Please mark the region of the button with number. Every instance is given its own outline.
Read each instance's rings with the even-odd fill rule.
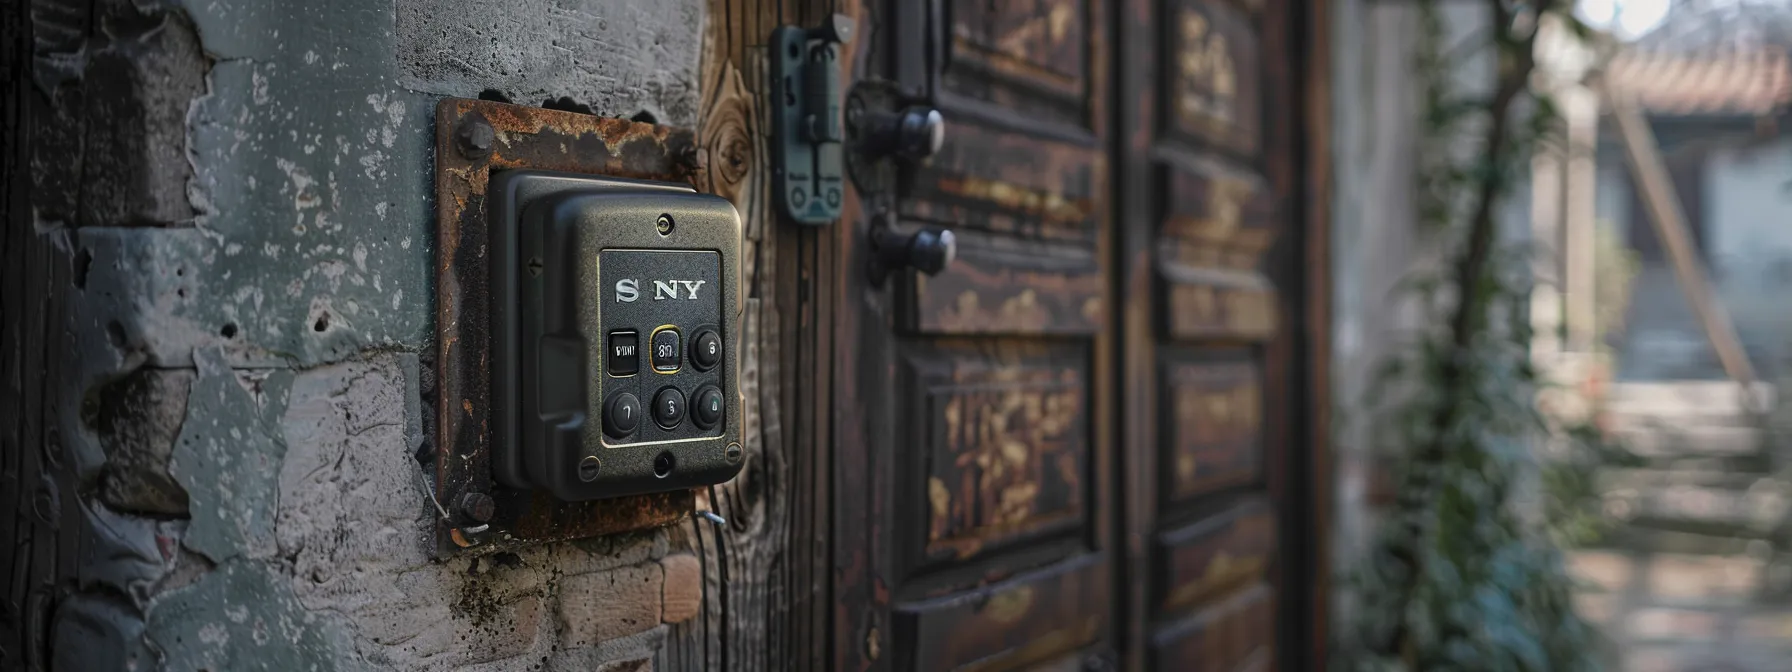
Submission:
[[[650,345],[652,367],[659,372],[669,373],[678,371],[682,364],[682,356],[679,332],[675,328],[669,327],[663,327],[652,334]]]
[[[683,421],[686,411],[686,401],[683,394],[675,388],[669,388],[662,389],[655,397],[653,403],[653,412],[655,420],[662,428],[670,430],[675,428]]]
[[[604,409],[604,432],[614,438],[623,438],[633,433],[638,426],[642,411],[638,399],[632,394],[624,392],[612,396]]]
[[[706,430],[714,428],[722,419],[724,414],[725,398],[721,390],[714,386],[707,386],[697,391],[692,401],[694,408],[692,412],[692,419],[698,427]]]
[[[693,339],[691,358],[696,369],[703,371],[710,370],[718,364],[722,357],[722,343],[718,334],[710,329],[701,332]]]
[[[620,377],[632,375],[638,371],[637,332],[629,330],[610,332],[607,354],[607,367],[610,375]]]

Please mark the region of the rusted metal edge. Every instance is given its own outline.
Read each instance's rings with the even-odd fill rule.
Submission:
[[[700,178],[693,130],[488,101],[448,98],[436,105],[437,325],[434,509],[437,513],[437,555],[446,555],[470,549],[490,550],[665,526],[683,519],[694,509],[694,490],[577,503],[560,502],[544,493],[511,490],[493,482],[489,468],[491,444],[489,242],[485,193],[492,170],[528,168],[693,184]]]

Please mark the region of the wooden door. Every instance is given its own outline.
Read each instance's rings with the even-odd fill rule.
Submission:
[[[1119,555],[1111,533],[1113,445],[1113,343],[1107,67],[1109,11],[1103,3],[1078,0],[1015,2],[920,0],[889,3],[864,75],[890,77],[942,112],[948,122],[944,146],[892,200],[861,193],[867,211],[891,207],[906,231],[922,225],[950,228],[958,238],[958,260],[934,277],[902,271],[877,288],[865,280],[867,215],[844,240],[846,300],[857,310],[842,322],[842,405],[837,415],[836,568],[841,572],[835,646],[840,669],[929,670],[1080,666],[1114,651],[1117,611],[1113,593]]]
[[[1295,295],[1282,289],[1299,236],[1290,236],[1297,168],[1293,143],[1288,0],[913,0],[866,8],[858,76],[891,79],[945,115],[944,147],[893,194],[856,194],[860,212],[837,233],[841,301],[835,331],[834,662],[839,669],[1274,669],[1289,589],[1277,578],[1291,526],[1280,480],[1297,406],[1289,402]],[[903,271],[877,286],[866,277],[872,221],[892,212],[901,231],[946,227],[958,236],[958,260],[936,276]]]
[[[1302,613],[1311,608],[1308,564],[1319,531],[1309,520],[1290,465],[1307,462],[1291,448],[1315,429],[1296,338],[1305,311],[1300,290],[1304,237],[1299,227],[1301,171],[1294,126],[1299,106],[1293,63],[1300,62],[1291,0],[1129,0],[1121,34],[1127,49],[1122,72],[1121,250],[1126,276],[1122,319],[1124,462],[1129,653],[1136,669],[1261,670],[1301,666],[1290,658]]]

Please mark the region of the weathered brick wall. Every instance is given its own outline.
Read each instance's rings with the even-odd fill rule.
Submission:
[[[433,233],[431,111],[438,96],[495,93],[525,104],[544,103],[694,127],[703,3],[698,0],[617,1],[329,0],[37,1],[30,8],[31,115],[18,135],[30,140],[30,209],[9,212],[9,261],[27,257],[59,269],[50,324],[29,324],[18,309],[6,310],[8,412],[41,403],[44,424],[7,441],[7,541],[22,549],[7,566],[4,664],[90,670],[135,669],[646,669],[672,624],[697,615],[701,568],[665,531],[538,547],[525,552],[435,561],[429,555],[432,506],[417,456],[429,440]],[[55,375],[26,382],[34,342],[52,343]],[[42,446],[42,463],[17,457]]]

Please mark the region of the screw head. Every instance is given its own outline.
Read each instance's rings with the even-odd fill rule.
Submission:
[[[656,221],[656,229],[660,236],[667,236],[671,234],[675,227],[675,223],[672,217],[668,214],[661,214]]]
[[[725,456],[728,462],[733,463],[737,463],[743,458],[743,452],[739,443],[729,443],[725,449]]]
[[[459,507],[462,514],[475,521],[483,523],[489,521],[495,511],[495,501],[489,494],[476,492],[470,492],[462,496]]]
[[[458,130],[457,137],[462,154],[468,158],[478,158],[488,153],[495,144],[495,131],[490,124],[483,119],[475,117],[465,121]]]

